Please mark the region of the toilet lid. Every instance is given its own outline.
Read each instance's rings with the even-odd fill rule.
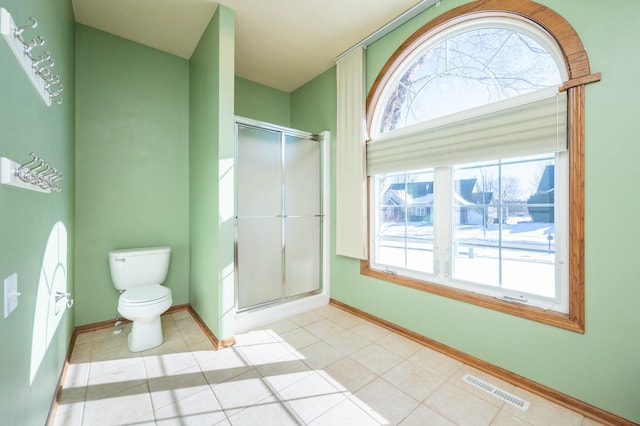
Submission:
[[[120,302],[131,304],[147,303],[168,297],[172,293],[170,289],[158,284],[150,285],[131,288],[120,295]]]

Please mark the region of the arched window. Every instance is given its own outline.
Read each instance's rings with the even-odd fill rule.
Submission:
[[[367,171],[370,181],[370,258],[362,263],[364,274],[577,331],[584,332],[583,197],[584,84],[600,78],[589,73],[587,57],[576,34],[567,22],[548,8],[525,0],[516,4],[496,0],[461,6],[435,19],[416,32],[385,65],[370,92],[367,105],[367,122],[370,141],[367,147]]]
[[[567,77],[560,50],[554,40],[541,28],[512,17],[480,17],[448,28],[421,43],[411,54],[400,63],[386,83],[382,95],[373,112],[372,136],[502,100],[552,87],[558,88]]]

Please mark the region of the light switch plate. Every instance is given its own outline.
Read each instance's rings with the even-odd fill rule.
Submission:
[[[13,310],[15,310],[18,304],[18,298],[19,294],[17,289],[18,277],[16,272],[8,277],[4,281],[4,318],[7,318]]]

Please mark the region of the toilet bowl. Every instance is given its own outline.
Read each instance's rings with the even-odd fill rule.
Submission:
[[[160,285],[156,284],[128,290],[121,294],[118,304],[118,311],[123,317],[132,321],[132,328],[128,338],[128,343],[129,349],[133,352],[143,351],[163,344],[163,338],[160,315],[166,311],[172,304],[172,298],[170,289]]]
[[[162,328],[160,315],[166,311],[172,304],[171,289],[161,285],[166,278],[171,250],[168,246],[150,248],[119,250],[109,251],[109,260],[111,276],[115,287],[122,292],[119,298],[117,309],[121,316],[132,321],[132,327],[128,337],[128,346],[130,351],[137,352],[147,350],[162,344],[163,340]]]

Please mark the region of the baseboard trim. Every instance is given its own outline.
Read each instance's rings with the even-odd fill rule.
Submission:
[[[329,303],[334,306],[354,315],[392,331],[470,366],[532,393],[584,416],[599,423],[624,426],[638,426],[634,422],[594,406],[519,375],[489,363],[400,326],[396,324],[373,315],[332,298]]]
[[[62,370],[59,377],[58,383],[50,409],[47,418],[45,425],[48,426],[53,426],[56,412],[59,406],[63,385],[66,378],[67,373],[70,362],[71,353],[75,344],[77,334],[76,334],[75,329],[71,337],[65,358]]]
[[[190,304],[184,304],[171,307],[166,311],[161,315],[168,315],[177,312],[187,310],[191,315],[213,345],[216,350],[233,345],[235,342],[235,337],[219,340],[215,335],[208,327],[199,315]],[[115,319],[75,327],[72,339],[73,343],[77,334],[89,332],[112,327],[115,327]],[[120,320],[123,324],[130,323],[131,321],[121,317]],[[69,354],[70,355],[71,347]]]
[[[74,339],[76,334],[90,332],[111,327],[115,327],[115,319],[111,320],[107,320],[99,322],[78,326],[74,330]],[[169,307],[169,309],[162,314],[163,316],[190,308],[190,305],[186,304]],[[126,324],[131,322],[131,321],[122,317],[118,317],[122,324]]]
[[[233,345],[235,342],[235,337],[219,340],[215,335],[208,327],[199,315],[193,308],[189,303],[186,308],[189,312],[213,345],[215,350],[217,350]]]

